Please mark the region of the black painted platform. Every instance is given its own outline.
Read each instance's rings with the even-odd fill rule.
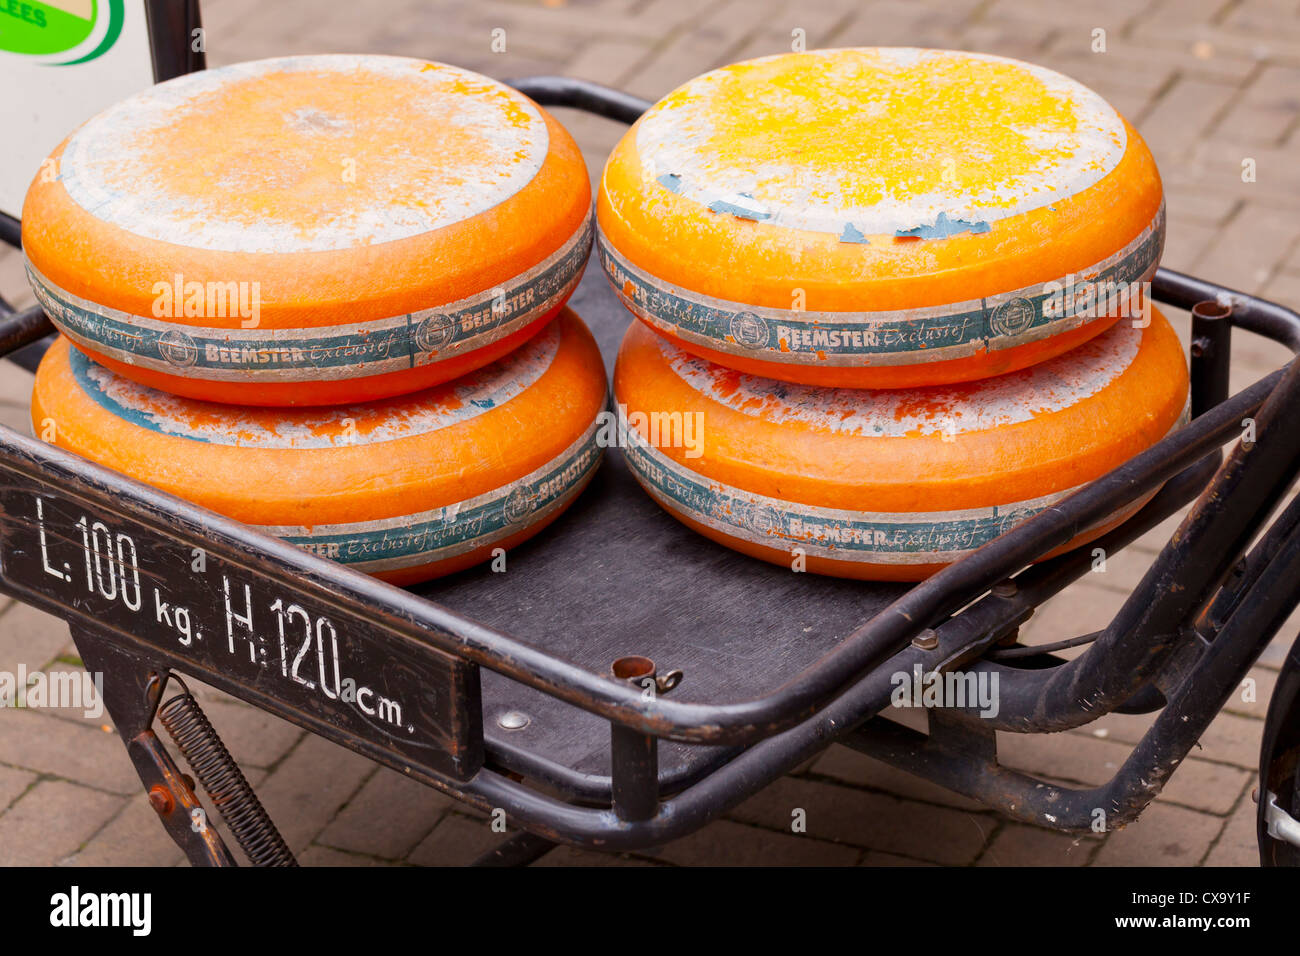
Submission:
[[[680,668],[685,675],[673,699],[724,704],[760,697],[780,686],[902,593],[906,586],[863,583],[799,574],[732,552],[691,531],[664,512],[636,484],[617,449],[609,449],[596,477],[569,511],[535,539],[509,552],[505,574],[481,567],[413,589],[429,599],[596,672],[606,674],[614,658],[635,654],[653,658],[661,673]],[[608,773],[609,728],[607,722],[539,692],[485,671],[482,678],[489,745],[526,750],[580,774],[603,776]],[[631,316],[619,303],[602,274],[590,266],[570,305],[592,327],[611,375],[618,346]],[[682,783],[724,755],[714,749],[665,744],[661,748],[661,778],[667,788]],[[507,710],[523,710],[532,720],[524,730],[505,732],[495,722]]]

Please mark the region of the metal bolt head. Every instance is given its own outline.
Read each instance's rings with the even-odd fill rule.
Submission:
[[[939,641],[937,634],[933,629],[925,629],[918,633],[912,640],[912,645],[918,649],[925,650],[932,650],[938,647]]]
[[[155,785],[149,790],[148,797],[150,803],[157,813],[164,815],[170,814],[174,808],[174,799],[169,790],[161,785]]]
[[[991,591],[992,595],[1002,598],[1014,597],[1018,590],[1015,581],[1009,579],[998,583],[992,587]]]
[[[513,710],[503,713],[498,719],[498,725],[502,728],[508,730],[520,730],[525,728],[531,722],[531,718],[526,714],[520,711]]]

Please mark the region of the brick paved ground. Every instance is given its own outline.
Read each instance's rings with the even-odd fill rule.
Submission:
[[[793,29],[805,30],[808,46],[880,44],[947,46],[1025,57],[1061,69],[1100,90],[1145,134],[1160,164],[1168,196],[1169,234],[1165,264],[1300,307],[1300,5],[1294,0],[868,0],[548,0],[544,3],[479,0],[351,2],[204,0],[212,65],[276,54],[336,51],[377,51],[445,59],[500,77],[556,72],[595,80],[655,98],[691,76],[724,62],[788,49]],[[1014,823],[961,798],[838,747],[697,835],[624,863],[1071,865],[1255,865],[1252,778],[1266,702],[1287,641],[1298,632],[1295,618],[1254,670],[1255,698],[1235,697],[1142,820],[1123,831],[1082,840]],[[305,864],[451,864],[468,860],[496,840],[483,821],[403,778],[221,695],[208,693],[208,712]],[[156,824],[112,728],[63,712],[10,710],[0,720],[0,864],[172,864],[182,859]],[[1008,764],[1064,781],[1096,784],[1113,774],[1148,719],[1111,716],[1081,731],[1047,737],[1002,737],[1001,749]],[[1041,610],[1025,632],[1033,641],[1104,624],[1161,543],[1155,533]],[[75,668],[78,664],[64,624],[11,603],[0,612],[0,670]],[[1285,361],[1281,350],[1245,333],[1236,337],[1233,386],[1246,384]],[[596,176],[620,128],[603,120],[561,111]],[[0,421],[25,429],[30,377],[6,365],[0,373]],[[0,255],[0,292],[28,303],[17,254]],[[545,864],[611,863],[603,856],[559,848],[543,859]],[[807,834],[788,832],[793,807],[808,811]],[[494,55],[488,46],[493,28],[506,30],[507,52]],[[1105,30],[1106,53],[1091,52],[1095,29]],[[1241,179],[1245,159],[1254,159],[1255,182]]]

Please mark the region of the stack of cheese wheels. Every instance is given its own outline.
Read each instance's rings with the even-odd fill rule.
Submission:
[[[23,246],[37,298],[58,327],[95,360],[141,383],[198,399],[260,405],[334,404],[401,394],[454,378],[507,354],[554,317],[579,280],[592,242],[591,196],[585,164],[573,139],[529,98],[493,80],[450,66],[397,57],[324,55],[258,61],[185,75],[128,98],[85,123],[54,151],[30,189],[23,209]]]
[[[559,515],[591,478],[602,456],[596,438],[606,404],[606,377],[596,344],[582,322],[568,311],[515,352],[458,380],[408,395],[358,405],[293,409],[231,406],[180,397],[138,384],[98,364],[60,338],[47,354],[38,371],[32,405],[33,427],[58,445],[135,478],[338,561],[396,583],[409,583],[463,569],[530,537]]]
[[[625,304],[647,324],[697,355],[758,375],[806,384],[876,388],[942,384],[999,375],[1050,358],[1105,330],[1122,310],[1089,298],[1087,289],[1138,288],[1154,274],[1165,236],[1162,189],[1152,156],[1137,132],[1098,95],[1058,73],[1018,61],[972,53],[881,47],[772,56],[725,67],[690,81],[648,110],[619,143],[604,169],[598,202],[598,256]]]
[[[39,369],[33,406],[37,433],[107,466],[368,572],[402,584],[458,570],[526,538],[555,517],[587,483],[600,457],[593,435],[606,398],[606,374],[588,330],[563,306],[579,280],[591,247],[594,218],[585,164],[571,136],[531,100],[505,85],[456,67],[396,57],[330,55],[265,60],[186,75],[127,99],[87,122],[54,151],[28,192],[23,215],[23,245],[36,297],[65,336]]]
[[[959,558],[1163,438],[1187,418],[1188,374],[1177,336],[1146,298],[1165,235],[1162,189],[1151,155],[1137,133],[1097,94],[1050,70],[998,57],[948,51],[880,48],[824,51],[764,58],[719,69],[689,82],[651,108],[619,143],[604,171],[598,203],[598,252],[615,289],[635,316],[619,357],[614,389],[628,437],[627,460],[646,491],[688,526],[744,553],[802,570],[869,579],[918,580]],[[1138,502],[1077,536],[1067,548],[1089,541],[1137,510]]]

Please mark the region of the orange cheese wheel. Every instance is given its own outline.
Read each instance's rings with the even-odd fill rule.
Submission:
[[[535,534],[570,505],[598,467],[602,449],[596,438],[606,407],[606,378],[597,347],[583,323],[568,311],[512,355],[453,382],[402,397],[332,408],[280,409],[233,406],[183,398],[141,386],[93,362],[61,337],[44,359],[37,374],[31,412],[36,433],[105,466],[355,568],[396,583],[409,583],[449,573],[488,559],[495,548],[509,548]]]
[[[985,54],[905,48],[866,48],[777,55],[727,66],[690,81],[657,103],[623,137],[605,166],[598,194],[597,255],[624,303],[642,320],[692,353],[753,374],[806,384],[879,388],[942,384],[999,375],[1058,355],[1106,329],[1118,316],[1144,316],[1146,284],[1155,272],[1164,241],[1163,189],[1152,156],[1138,133],[1098,95],[1064,76],[1035,65]]]
[[[1125,319],[1076,349],[1034,367],[978,382],[902,390],[829,389],[764,380],[693,356],[634,322],[621,347],[614,382],[627,462],[646,491],[676,518],[715,541],[773,563],[836,576],[883,580],[920,580],[1146,449],[1186,421],[1189,389],[1186,365],[1177,336],[1155,310],[1145,330]],[[1138,509],[1138,503],[1075,538],[1066,548],[1093,539]]]
[[[21,223],[29,280],[53,323],[96,360],[136,381],[182,395],[241,404],[304,405],[365,401],[424,388],[484,366],[520,345],[557,314],[581,277],[594,228],[589,182],[581,153],[566,131],[527,97],[487,77],[442,64],[388,56],[322,55],[256,61],[185,75],[130,97],[85,123],[55,150],[28,191]]]

